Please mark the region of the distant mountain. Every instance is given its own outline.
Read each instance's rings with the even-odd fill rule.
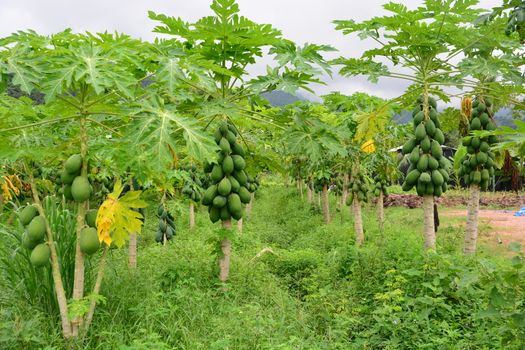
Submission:
[[[302,99],[292,94],[282,91],[271,91],[273,92],[265,93],[261,94],[261,97],[265,98],[273,107],[277,107],[284,106],[290,104],[291,104]]]

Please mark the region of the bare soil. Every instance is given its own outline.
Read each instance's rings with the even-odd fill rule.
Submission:
[[[525,196],[508,193],[497,194],[499,195],[482,196],[480,199],[480,206],[483,207],[508,208],[519,208],[525,206]],[[384,199],[384,207],[401,206],[411,208],[420,208],[422,205],[422,198],[416,195],[406,194],[392,194]],[[469,198],[468,196],[443,196],[445,197],[436,198],[436,203],[440,206],[450,207],[467,206]]]

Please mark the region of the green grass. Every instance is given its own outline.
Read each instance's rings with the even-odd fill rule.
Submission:
[[[523,332],[518,320],[519,303],[525,289],[523,268],[511,265],[506,259],[492,256],[489,249],[481,248],[477,258],[465,258],[461,255],[462,229],[442,220],[442,229],[438,234],[438,254],[425,254],[422,250],[422,213],[420,209],[388,208],[384,233],[379,232],[373,207],[363,208],[366,244],[360,249],[354,247],[353,222],[346,206],[341,213],[334,210],[332,224],[322,225],[322,214],[301,202],[295,190],[275,183],[262,187],[254,206],[252,217],[245,222],[244,232],[234,239],[230,281],[226,286],[219,285],[216,276],[216,225],[211,225],[203,208],[198,212],[196,229],[187,230],[186,203],[170,202],[170,207],[177,215],[178,232],[175,240],[164,247],[154,243],[153,236],[158,223],[153,214],[157,206],[154,202],[149,209],[144,233],[139,239],[138,270],[128,270],[126,251],[111,250],[108,269],[101,293],[107,298],[107,303],[99,306],[88,337],[72,348],[87,349],[519,349],[520,341],[516,340]],[[23,302],[19,294],[0,277],[0,349],[64,349],[56,319],[39,306]],[[492,299],[501,296],[496,312],[483,314]],[[269,246],[273,252],[257,254]],[[515,304],[511,300],[511,295],[516,295]]]

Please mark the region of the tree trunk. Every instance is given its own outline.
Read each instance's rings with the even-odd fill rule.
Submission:
[[[99,263],[99,267],[95,283],[92,294],[95,295],[99,294],[105,270],[107,253],[110,247],[105,246]],[[83,326],[83,332],[84,336],[88,331],[92,321],[96,306],[96,299],[92,299],[90,303],[89,309]]]
[[[136,233],[132,233],[131,235],[130,233],[128,252],[128,264],[129,268],[134,269],[136,269],[137,265],[137,235]]]
[[[231,249],[231,242],[228,238],[224,238],[221,243],[221,247],[222,255],[219,260],[219,270],[220,268],[219,277],[220,281],[223,282],[227,281],[229,274],[230,265]],[[222,223],[223,228],[230,230],[231,228],[231,219]]]
[[[299,184],[300,194],[301,200],[304,200],[303,182],[302,180],[299,180]]]
[[[194,203],[190,201],[189,210],[189,228],[192,229],[194,228],[195,224],[195,210]]]
[[[64,288],[60,270],[59,259],[53,237],[53,234],[41,203],[33,177],[30,175],[31,188],[33,199],[39,213],[45,220],[47,242],[50,248],[51,256],[51,268],[55,292],[59,309],[63,335],[65,339],[72,338],[72,333],[71,324],[68,317],[68,303]]]
[[[379,198],[378,196],[377,203],[377,213],[380,231],[383,232],[384,220],[384,196],[383,191],[380,191]]]
[[[75,264],[73,290],[72,297],[73,301],[80,301],[84,296],[85,271],[84,255],[80,248],[80,234],[85,225],[85,214],[86,216],[88,201],[78,204],[76,235],[76,243]],[[87,166],[88,140],[85,115],[80,118],[80,153],[82,160],[81,176],[87,176]],[[79,329],[82,323],[82,317],[75,317],[72,322],[71,332],[73,337],[77,337]]]
[[[424,223],[424,245],[426,250],[435,250],[435,241],[434,214],[434,197],[431,195],[424,195],[423,198]]]
[[[328,191],[328,187],[325,183],[325,185],[323,185],[322,194],[322,203],[323,215],[325,224],[329,224],[330,222],[329,202]]]
[[[364,234],[362,221],[361,204],[359,200],[356,195],[353,200],[354,227],[356,238],[356,244],[357,246],[361,246],[364,241]]]
[[[242,234],[243,230],[243,220],[242,218],[237,221],[237,232],[240,234]]]
[[[255,198],[255,193],[252,192],[250,195],[251,197],[250,202],[247,204],[246,209],[246,215],[247,217],[251,216],[251,213],[253,205]]]
[[[308,204],[312,204],[313,200],[313,192],[311,187],[310,185],[312,184],[308,184],[307,189],[307,200]]]
[[[349,176],[348,174],[344,174],[343,181],[342,202],[341,200],[342,205],[342,209],[346,204],[346,200],[348,196],[348,188]]]
[[[464,254],[474,254],[476,251],[478,232],[478,216],[479,210],[480,190],[479,186],[474,184],[470,186],[471,192],[471,196],[470,200],[468,204],[468,209],[466,230],[464,246]]]
[[[321,192],[318,192],[317,195],[317,204],[318,208],[321,208]]]

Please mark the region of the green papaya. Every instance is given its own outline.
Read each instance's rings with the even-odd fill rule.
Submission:
[[[431,176],[428,172],[423,172],[420,174],[419,181],[422,183],[427,184],[431,182],[432,181]]]
[[[423,111],[421,111],[415,115],[413,120],[413,124],[415,127],[420,124],[423,120],[424,119],[424,115]]]
[[[235,193],[233,193],[228,196],[228,208],[230,213],[242,213],[242,205],[241,200],[239,195]]]
[[[233,155],[232,157],[234,164],[234,169],[238,171],[240,171],[244,169],[246,165],[245,161],[243,157],[239,155]]]
[[[438,108],[437,107],[437,103],[435,99],[433,97],[429,96],[428,98],[428,102],[431,108],[432,107],[434,109]]]
[[[409,160],[412,164],[416,164],[418,161],[420,157],[420,147],[416,145],[410,154],[409,159]]]
[[[480,130],[481,128],[481,123],[479,118],[476,117],[472,119],[470,123],[470,130]]]
[[[217,185],[213,185],[209,187],[208,187],[204,193],[202,199],[202,204],[207,206],[212,204],[213,199],[216,197],[217,193]]]
[[[217,188],[218,193],[223,196],[227,196],[230,194],[231,190],[231,184],[229,180],[225,176],[219,183],[219,184]]]
[[[231,131],[236,137],[238,134],[238,133],[234,125],[232,124],[228,124],[228,128],[230,132]]]
[[[416,186],[416,191],[419,196],[425,196],[426,184],[421,182],[422,181],[418,181],[417,185]]]
[[[425,195],[433,195],[434,191],[434,187],[435,187],[432,182],[430,182],[425,185]]]
[[[36,246],[35,247],[31,253],[30,257],[30,261],[34,267],[40,267],[44,266],[48,264],[50,259],[51,253],[49,246],[45,243],[41,243]]]
[[[486,126],[485,129],[489,131],[491,131],[496,130],[496,126],[494,122],[490,121]],[[489,141],[492,143],[496,143],[497,141],[497,137],[493,135],[489,136]],[[491,140],[490,137],[491,137],[495,138]]]
[[[488,158],[488,157],[487,153],[483,152],[478,152],[476,156],[477,164],[479,165],[483,165],[487,162]]]
[[[98,212],[98,210],[96,209],[91,209],[93,210],[89,210],[86,214],[85,219],[86,224],[91,227],[96,228],[96,220]]]
[[[463,138],[462,143],[463,146],[468,147],[471,145],[472,139],[473,138]]]
[[[218,183],[224,176],[224,173],[221,165],[215,164],[213,167],[211,174],[211,179],[214,183]]]
[[[414,117],[419,113],[422,111],[421,108],[421,106],[420,105],[416,105],[413,110],[412,113],[412,117]]]
[[[476,170],[476,171],[473,172],[473,176],[472,181],[474,184],[479,184],[481,181],[481,172]]]
[[[416,127],[415,132],[415,136],[418,141],[421,141],[427,136],[425,126],[423,123],[421,123]]]
[[[231,217],[231,215],[228,209],[228,206],[225,206],[221,208],[219,214],[220,212],[220,218],[222,221],[226,221],[230,219]]]
[[[225,157],[222,163],[222,169],[224,174],[226,175],[230,175],[234,170],[234,162],[232,157],[228,155],[228,156]]]
[[[251,201],[251,195],[247,188],[245,187],[241,187],[238,193],[241,201],[242,203],[247,204]]]
[[[429,137],[427,136],[421,141],[420,146],[420,147],[423,153],[427,153],[430,151],[431,147],[431,142]]]
[[[39,241],[34,241],[30,238],[29,237],[27,232],[24,232],[22,235],[21,239],[22,245],[25,248],[30,250],[40,243]]]
[[[441,186],[434,186],[434,190],[433,195],[436,197],[440,197],[442,195],[443,191]]]
[[[31,221],[27,227],[28,238],[35,242],[39,242],[43,241],[46,233],[46,224],[45,219],[41,216],[35,216]]]
[[[442,168],[438,169],[438,170],[441,174],[444,180],[444,182],[448,182],[450,180],[450,176],[448,172],[446,172],[448,171]]]
[[[472,137],[471,144],[472,147],[477,150],[478,149],[479,149],[481,142],[480,138],[478,137]]]
[[[482,141],[480,145],[479,149],[481,152],[485,152],[485,153],[489,151],[490,149],[490,147],[488,143],[484,141]]]
[[[421,172],[417,169],[415,169],[413,170],[407,174],[405,181],[406,181],[407,185],[413,186],[417,181],[419,178],[421,174]]]
[[[436,170],[433,170],[431,175],[432,183],[433,183],[435,187],[439,187],[443,184],[444,180],[444,179],[440,171]]]
[[[223,121],[219,124],[219,131],[220,131],[222,135],[226,135],[229,130],[228,125],[228,123]]]
[[[65,170],[70,174],[77,174],[80,172],[82,164],[82,158],[80,154],[76,154],[71,156],[66,160],[65,165]]]
[[[32,205],[27,205],[19,214],[19,219],[20,221],[23,226],[27,226],[33,219],[38,214],[38,210]]]
[[[491,120],[488,114],[487,113],[483,113],[479,118],[480,118],[481,125],[485,128]]]
[[[239,144],[241,143],[235,143],[232,147],[232,153],[239,156],[243,157],[245,156],[245,152],[243,147]]]
[[[96,229],[92,227],[88,227],[81,230],[80,236],[80,240],[79,242],[81,251],[85,254],[91,255],[97,251],[100,247],[100,243]]]
[[[214,207],[216,206],[211,206],[209,210],[209,214],[210,220],[212,223],[216,223],[220,218],[220,208]]]
[[[479,114],[480,114],[486,111],[486,106],[483,102],[479,102],[478,106],[476,108],[476,113]]]
[[[425,172],[428,168],[428,162],[429,158],[427,154],[422,154],[419,159],[417,165],[417,169],[421,172]]]
[[[428,159],[428,168],[431,170],[435,170],[439,168],[439,161],[434,158],[433,156],[429,156]]]
[[[71,193],[73,198],[77,203],[81,203],[89,199],[91,192],[91,186],[87,177],[81,176],[77,176],[73,182],[71,189]]]
[[[443,153],[441,145],[436,140],[432,140],[431,147],[431,153],[434,158],[439,159],[442,157]]]
[[[231,146],[236,143],[236,138],[235,134],[234,134],[230,131],[228,131],[225,137],[230,144],[230,146]]]
[[[436,131],[436,127],[434,123],[431,119],[430,119],[425,122],[425,127],[427,136],[432,137],[433,137]]]
[[[61,172],[61,180],[63,184],[67,185],[71,185],[75,178],[76,178],[77,174],[71,174],[64,170],[64,171]]]
[[[402,190],[406,192],[411,190],[414,186],[413,184],[411,185],[409,184],[405,181],[402,185]],[[348,202],[347,200],[347,205],[349,205]]]
[[[445,142],[445,137],[442,131],[438,128],[435,133],[434,135],[434,139],[441,145],[443,145]]]
[[[222,138],[222,134],[220,130],[218,128],[214,133],[214,139],[217,144],[219,144]]]
[[[247,183],[247,176],[244,170],[240,170],[242,171],[234,171],[233,175],[239,183],[241,186],[245,186]]]
[[[213,200],[213,206],[220,208],[224,207],[227,203],[227,199],[225,196],[217,195]]]
[[[438,120],[438,115],[435,109],[433,107],[429,112],[429,117],[435,124]],[[436,126],[437,128],[437,125]]]
[[[227,139],[223,137],[220,141],[219,143],[219,147],[220,147],[223,154],[227,154],[231,153],[231,148],[230,144]]]

